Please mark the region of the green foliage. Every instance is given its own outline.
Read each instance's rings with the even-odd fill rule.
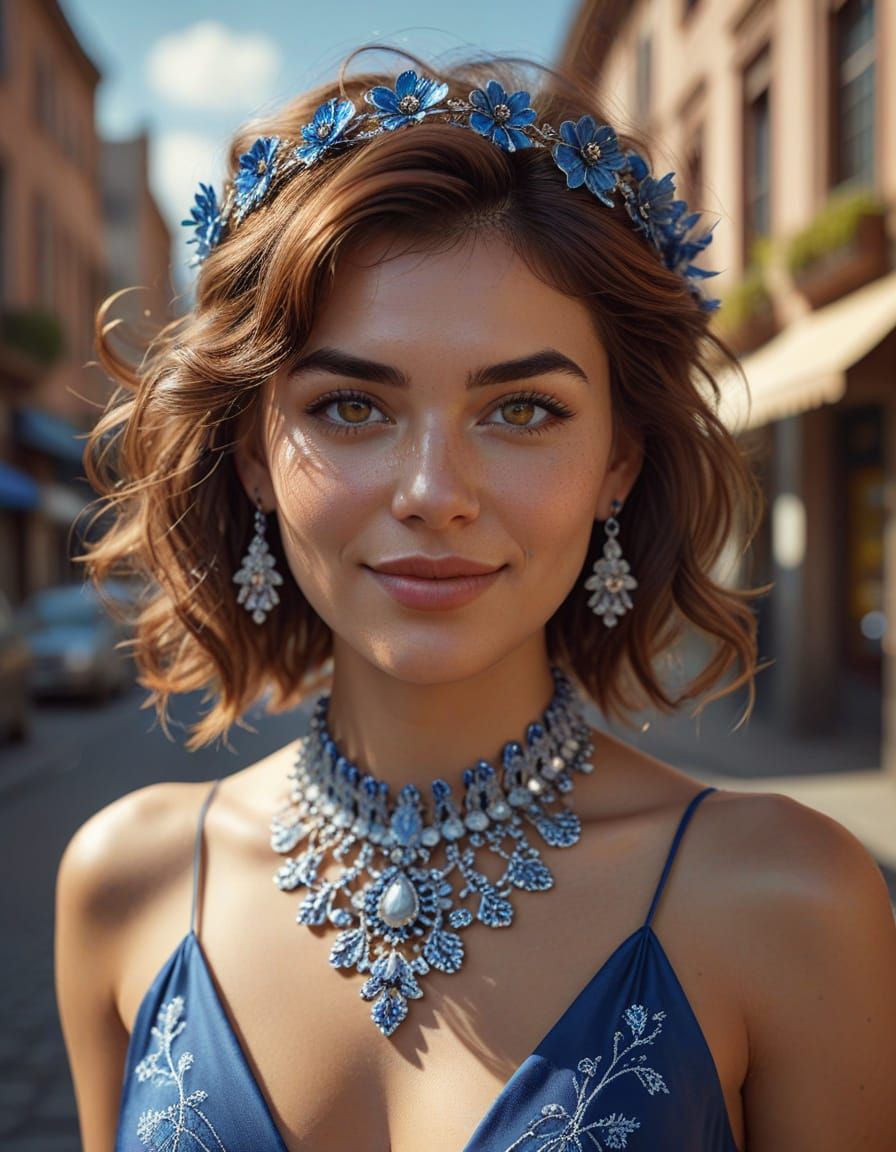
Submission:
[[[819,258],[846,245],[855,234],[861,218],[867,215],[878,215],[886,209],[883,203],[870,189],[851,186],[832,194],[823,208],[809,225],[791,238],[785,249],[785,259],[791,274],[798,271]]]
[[[724,328],[733,331],[760,312],[765,312],[772,307],[772,297],[766,287],[765,275],[760,264],[751,264],[740,281],[724,296],[719,317]]]
[[[21,353],[43,368],[49,368],[63,356],[65,351],[65,336],[61,322],[55,314],[35,309],[6,310],[0,314],[0,342]]]

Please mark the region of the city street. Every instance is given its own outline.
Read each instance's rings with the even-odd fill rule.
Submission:
[[[126,792],[160,780],[203,780],[230,774],[300,736],[307,728],[307,708],[275,717],[249,716],[258,734],[235,730],[230,739],[235,751],[209,748],[192,754],[165,738],[151,711],[140,710],[142,691],[135,689],[104,707],[51,704],[35,708],[32,739],[25,745],[0,747],[0,842],[3,846],[2,922],[6,926],[2,973],[5,991],[0,1012],[0,1146],[12,1152],[79,1152],[75,1104],[57,1015],[53,979],[54,884],[59,858],[72,833],[92,814]],[[866,768],[866,748],[829,741],[816,745],[775,746],[759,720],[741,733],[729,736],[734,709],[721,707],[707,711],[698,740],[693,720],[654,718],[645,734],[613,728],[615,734],[707,781],[729,776],[737,789],[751,776],[756,783],[782,769],[841,775]],[[172,716],[181,733],[199,697],[178,700]],[[896,876],[884,867],[892,898],[896,896]],[[589,708],[588,720],[599,725],[600,715]]]

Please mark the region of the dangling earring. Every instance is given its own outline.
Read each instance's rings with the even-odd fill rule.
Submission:
[[[233,582],[241,585],[237,600],[251,614],[255,624],[264,624],[267,614],[280,600],[274,586],[283,584],[283,577],[274,569],[275,559],[270,552],[265,536],[267,522],[257,490],[255,496],[254,533],[240,567],[233,577]]]
[[[607,538],[603,548],[603,556],[595,562],[592,574],[585,583],[585,588],[594,591],[588,603],[596,615],[601,616],[604,624],[609,627],[614,627],[621,616],[634,606],[627,590],[637,588],[638,581],[630,574],[628,562],[622,556],[621,548],[616,538],[619,532],[619,526],[616,515],[622,506],[621,501],[613,500],[611,516],[604,523]]]

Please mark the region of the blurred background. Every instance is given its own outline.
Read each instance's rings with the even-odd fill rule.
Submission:
[[[758,675],[756,713],[735,732],[747,694],[709,705],[701,717],[638,715],[634,730],[591,721],[720,787],[782,791],[836,818],[864,842],[896,897],[896,655],[889,620],[896,606],[896,0],[556,0],[552,3],[380,2],[374,14],[359,0],[342,0],[338,9],[304,0],[126,5],[110,0],[0,0],[0,833],[4,992],[0,1014],[0,1145],[16,1152],[74,1152],[79,1146],[74,1102],[56,1012],[52,969],[54,881],[61,851],[79,824],[117,796],[160,779],[206,780],[233,772],[302,734],[308,716],[248,717],[254,729],[234,733],[231,747],[185,753],[182,733],[201,705],[189,696],[176,704],[173,742],[157,728],[118,644],[125,634],[70,562],[88,528],[81,440],[109,389],[93,359],[93,312],[106,294],[135,285],[116,313],[155,323],[190,307],[191,277],[183,227],[199,179],[221,185],[229,136],[238,124],[334,73],[344,54],[365,41],[388,43],[434,58],[473,45],[571,69],[596,93],[617,128],[635,127],[650,141],[656,175],[674,170],[678,194],[718,223],[702,264],[722,271],[707,287],[725,302],[712,321],[738,352],[750,387],[749,409],[739,379],[722,374],[725,418],[754,458],[767,498],[767,516],[749,554],[726,556],[718,575],[733,583],[774,581],[774,591],[758,604],[760,657],[773,663]],[[693,675],[708,653],[694,634],[667,663],[670,686]],[[127,602],[134,589],[116,584],[108,593]]]

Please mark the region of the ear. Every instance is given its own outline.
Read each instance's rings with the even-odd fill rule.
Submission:
[[[259,499],[264,510],[269,511],[275,507],[276,501],[268,461],[261,439],[259,424],[253,411],[253,416],[238,419],[236,430],[236,445],[234,451],[234,462],[237,474],[247,497],[254,506]]]
[[[595,509],[595,519],[604,520],[612,514],[611,501],[616,500],[624,503],[640,472],[644,457],[644,445],[642,437],[635,431],[626,427],[618,419],[614,424],[614,432],[609,464],[599,491]]]

